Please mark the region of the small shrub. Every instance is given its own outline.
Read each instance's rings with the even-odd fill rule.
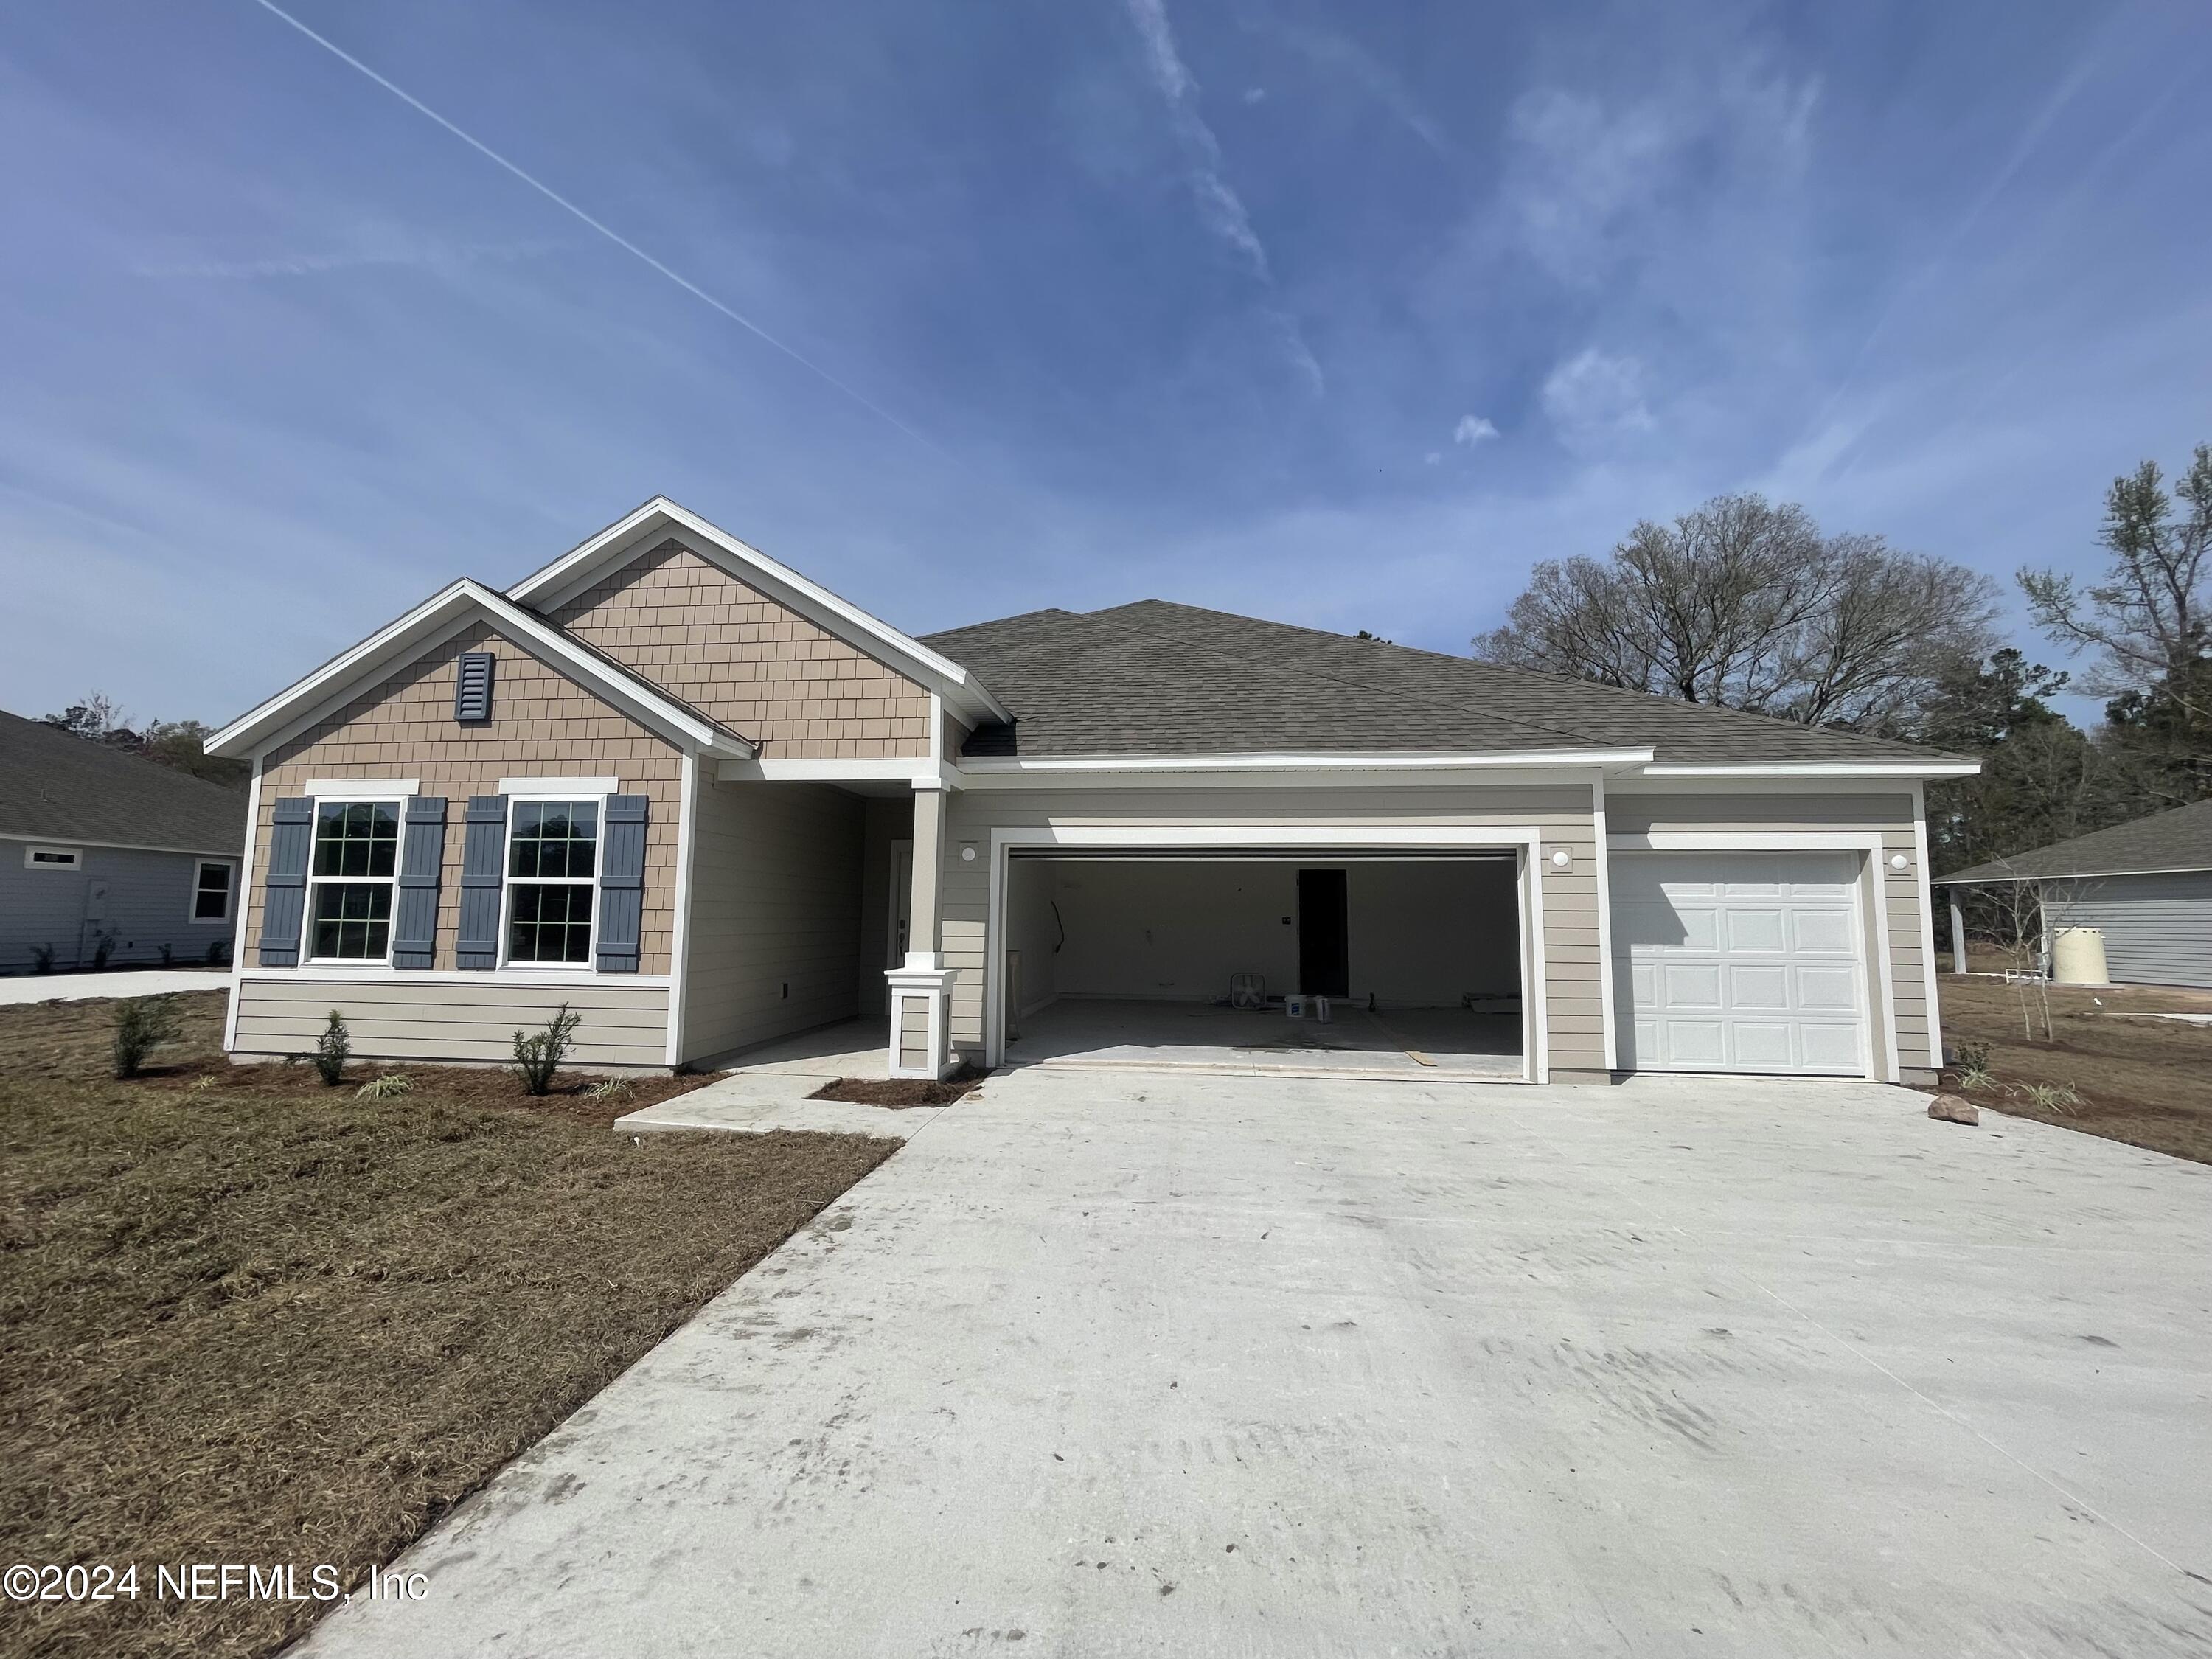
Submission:
[[[113,1071],[118,1079],[138,1076],[146,1058],[155,1048],[176,1037],[181,1024],[171,995],[125,999],[118,1005],[112,1044]]]
[[[53,970],[55,957],[55,949],[52,944],[43,944],[32,947],[34,974],[42,975],[51,974]]]
[[[105,972],[116,944],[117,935],[112,929],[102,931],[95,936],[95,944],[92,962],[92,971]]]
[[[172,945],[164,942],[159,946],[161,963],[164,969],[173,967],[173,955]]]
[[[2038,1109],[2069,1115],[2072,1109],[2082,1104],[2082,1097],[2070,1084],[2027,1084],[2021,1092]]]
[[[343,1081],[344,1067],[350,1055],[350,1039],[345,1019],[337,1010],[329,1012],[327,1026],[319,1039],[312,1060],[319,1075],[325,1086],[336,1086]]]
[[[397,1098],[410,1092],[413,1085],[410,1079],[403,1073],[393,1072],[381,1074],[362,1085],[356,1091],[356,1098],[373,1101]]]
[[[564,1002],[542,1030],[526,1035],[520,1029],[514,1032],[514,1068],[530,1096],[541,1097],[549,1092],[551,1081],[571,1046],[573,1033],[580,1022]]]
[[[631,1080],[623,1077],[606,1077],[591,1085],[583,1091],[584,1097],[597,1102],[627,1100],[634,1092]]]
[[[204,1095],[219,1085],[219,1080],[214,1074],[203,1074],[193,1080],[185,1091],[189,1097],[196,1097]]]
[[[1959,1068],[1963,1071],[1972,1070],[1987,1073],[1990,1068],[1990,1050],[1987,1043],[1961,1042],[1957,1050]]]
[[[1994,1075],[1986,1067],[1968,1066],[1962,1063],[1958,1071],[1957,1085],[1960,1090],[1967,1091],[1982,1091],[1995,1089],[1997,1085]]]
[[[228,964],[232,947],[229,939],[216,939],[209,945],[206,954],[206,961],[209,966],[223,966]]]

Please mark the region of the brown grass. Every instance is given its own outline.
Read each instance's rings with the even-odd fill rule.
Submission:
[[[2024,1035],[2020,991],[1996,979],[1944,977],[1939,982],[1945,1045],[1986,1044],[1998,1089],[1965,1094],[1978,1104],[2200,1162],[2212,1163],[2212,1028],[2141,1017],[2160,1012],[2212,1012],[2212,993],[2136,987],[2051,988],[2053,1040],[2030,1040]],[[2061,1109],[2039,1108],[2020,1091],[2037,1082],[2069,1085],[2081,1096],[2081,1104]],[[1945,1087],[1956,1089],[1956,1071],[1945,1072]]]
[[[142,1597],[100,1606],[0,1607],[0,1650],[57,1655],[255,1655],[270,1652],[312,1623],[319,1607],[246,1601],[178,1607],[150,1600],[154,1564],[198,1561],[340,1565],[348,1577],[390,1557],[880,1162],[896,1143],[852,1135],[609,1134],[607,1119],[657,1097],[644,1079],[629,1101],[526,1103],[516,1080],[498,1072],[410,1066],[412,1094],[367,1103],[300,1068],[226,1068],[216,1056],[222,994],[191,995],[185,1042],[155,1057],[161,1073],[126,1084],[106,1076],[110,1003],[0,1007],[0,1562],[140,1563]]]

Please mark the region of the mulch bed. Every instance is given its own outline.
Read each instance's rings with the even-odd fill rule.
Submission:
[[[142,1597],[100,1604],[0,1605],[0,1651],[64,1656],[268,1655],[313,1624],[322,1606],[248,1600],[185,1606],[151,1599],[155,1563],[212,1562],[343,1567],[349,1577],[395,1553],[895,1151],[896,1143],[859,1135],[609,1134],[608,1117],[656,1097],[647,1079],[619,1103],[528,1100],[514,1078],[492,1069],[406,1066],[416,1087],[398,1098],[364,1102],[296,1068],[227,1066],[217,1055],[222,993],[180,999],[189,1030],[155,1076],[124,1083],[106,1076],[110,1003],[0,1006],[0,1562],[141,1564]]]
[[[2198,992],[2146,988],[2050,988],[2052,1037],[2031,1039],[2025,1035],[2021,990],[1995,979],[1943,977],[1937,981],[1946,1047],[1985,1045],[1996,1088],[1970,1091],[1959,1087],[1957,1071],[1946,1069],[1940,1087],[1984,1107],[2212,1164],[2212,1028],[2142,1017],[2162,1012],[2212,1012],[2212,996]],[[2080,1096],[2079,1105],[2039,1107],[2024,1091],[2036,1083],[2068,1085]]]
[[[943,1082],[909,1079],[878,1079],[836,1078],[811,1094],[807,1098],[837,1101],[890,1108],[933,1107],[952,1103],[976,1088],[988,1074],[988,1071],[963,1070]]]

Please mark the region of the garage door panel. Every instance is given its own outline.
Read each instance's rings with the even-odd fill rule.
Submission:
[[[1857,858],[1854,854],[1747,853],[1629,855],[1615,863],[1614,949],[1630,1006],[1621,1011],[1631,1050],[1622,1063],[1638,1068],[1863,1074],[1868,1050],[1865,984],[1857,917]]]

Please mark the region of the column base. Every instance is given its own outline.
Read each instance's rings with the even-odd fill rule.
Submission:
[[[948,1043],[950,998],[957,971],[934,965],[940,959],[933,952],[909,952],[905,967],[887,970],[890,1006],[887,1070],[890,1078],[942,1080],[956,1066]]]

